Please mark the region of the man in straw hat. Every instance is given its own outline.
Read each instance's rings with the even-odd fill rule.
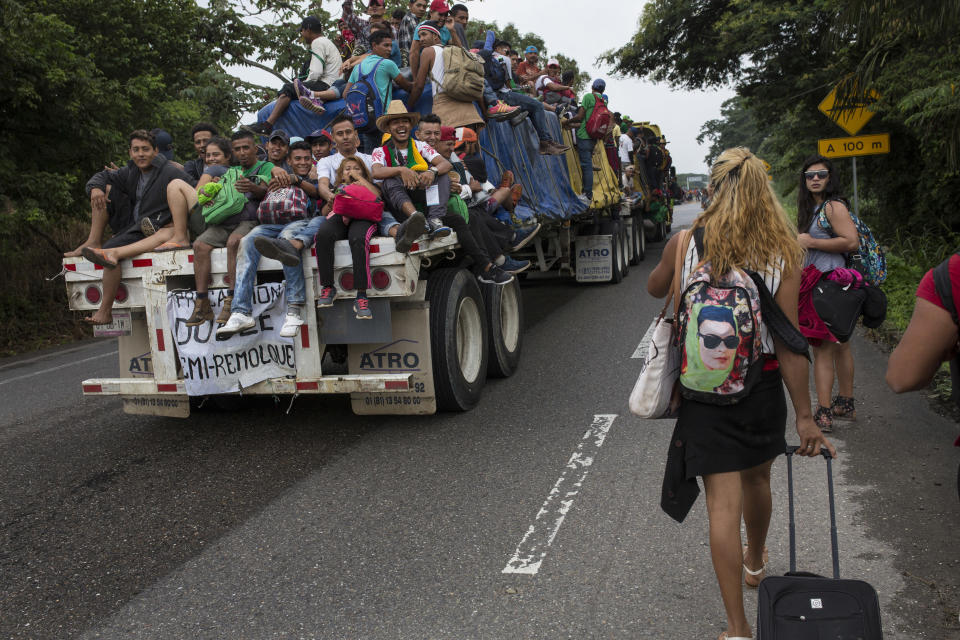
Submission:
[[[381,180],[384,198],[397,219],[402,222],[417,211],[418,206],[425,211],[431,239],[450,235],[450,230],[442,221],[450,195],[450,181],[448,175],[452,165],[440,156],[429,144],[412,138],[410,134],[419,121],[421,114],[408,112],[402,101],[394,100],[390,104],[386,112],[376,120],[377,127],[390,137],[383,145],[375,148],[371,154],[372,176],[377,180]]]

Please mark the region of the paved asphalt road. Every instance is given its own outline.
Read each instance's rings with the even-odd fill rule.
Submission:
[[[389,639],[715,638],[725,623],[710,560],[703,498],[681,525],[658,510],[660,483],[672,423],[636,419],[627,411],[627,396],[640,367],[632,355],[658,304],[645,293],[645,281],[663,246],[658,243],[620,285],[581,286],[569,281],[530,279],[525,283],[526,331],[522,367],[512,379],[489,382],[482,402],[473,412],[418,418],[352,416],[345,398],[298,399],[290,415],[267,400],[235,413],[203,411],[186,420],[126,416],[117,401],[81,398],[79,380],[115,371],[115,344],[103,341],[0,363],[0,476],[0,638],[282,638]],[[881,382],[887,356],[862,338],[856,338],[858,422],[839,426],[837,477],[842,575],[869,580],[880,593],[887,638],[959,639],[960,557],[957,550],[957,424],[933,414],[921,394],[893,397]],[[823,463],[799,461],[800,568],[827,573],[830,566]],[[776,505],[769,544],[773,574],[787,571],[785,465],[774,465]],[[677,226],[690,222],[698,207],[682,207]]]

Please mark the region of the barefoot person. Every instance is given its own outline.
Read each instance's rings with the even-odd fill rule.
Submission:
[[[732,377],[733,355],[741,339],[737,330],[753,316],[732,297],[718,294],[719,287],[692,288],[682,296],[682,308],[690,311],[680,315],[683,355],[681,381],[684,391],[668,457],[662,506],[674,518],[682,521],[697,496],[696,477],[701,475],[706,494],[710,550],[728,625],[719,640],[746,640],[752,637],[744,608],[742,584],[755,588],[764,576],[766,557],[765,545],[772,508],[769,473],[774,460],[785,452],[786,403],[783,388],[785,382],[794,407],[801,456],[817,456],[822,447],[837,455],[812,418],[808,383],[809,365],[803,356],[788,349],[761,319],[757,328],[752,323],[743,330],[761,343],[760,359],[753,362],[758,381],[750,388],[743,377]],[[647,289],[655,297],[665,297],[678,277],[676,290],[683,291],[693,275],[710,285],[718,280],[738,277],[739,271],[749,269],[761,274],[787,318],[797,327],[799,291],[803,251],[768,181],[762,162],[745,148],[727,149],[712,167],[713,202],[693,223],[694,234],[673,235],[649,279]],[[737,380],[747,394],[736,400],[724,395]],[[713,388],[716,394],[690,393],[687,383],[698,389]],[[741,520],[745,524],[747,545],[741,546]],[[700,378],[691,383],[684,378],[691,370]],[[700,303],[693,298],[705,290],[709,292]],[[679,251],[682,273],[675,273]]]

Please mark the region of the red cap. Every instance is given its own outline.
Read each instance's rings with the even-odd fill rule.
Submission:
[[[440,13],[449,13],[450,9],[444,0],[433,0],[430,5],[429,8],[430,11],[436,11]]]
[[[443,141],[454,141],[457,139],[456,132],[456,128],[450,127],[442,126],[440,140]]]

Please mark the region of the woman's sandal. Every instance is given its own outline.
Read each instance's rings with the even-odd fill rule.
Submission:
[[[718,640],[753,640],[752,637],[732,636],[728,635],[727,631],[723,631],[718,638]]]
[[[838,395],[834,398],[830,408],[833,418],[837,419],[855,421],[856,419],[856,413],[854,399],[853,397],[847,397]]]
[[[757,588],[765,576],[765,569],[766,565],[769,561],[769,556],[768,549],[764,547],[762,555],[762,566],[757,570],[753,570],[748,567],[745,562],[743,563],[744,575],[744,581],[745,585],[751,588]],[[743,549],[744,560],[746,557],[748,546],[744,544]]]
[[[820,405],[814,415],[814,420],[822,433],[829,433],[833,431],[833,416],[831,408]]]

